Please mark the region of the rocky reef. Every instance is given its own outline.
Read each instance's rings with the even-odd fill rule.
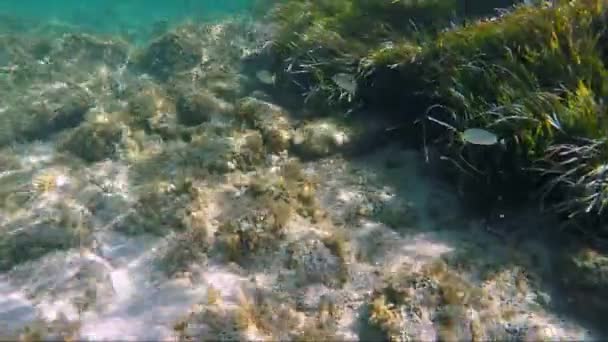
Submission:
[[[0,35],[0,106],[0,339],[41,340],[226,340],[347,341],[578,340],[601,338],[607,331],[593,324],[593,313],[604,312],[608,260],[595,235],[573,240],[569,232],[555,234],[561,216],[532,209],[538,198],[521,200],[527,211],[495,198],[481,211],[472,210],[468,195],[472,185],[501,194],[511,175],[503,163],[527,156],[524,164],[546,152],[563,153],[554,124],[515,110],[534,109],[535,102],[517,103],[521,91],[498,71],[478,88],[471,79],[485,65],[464,65],[473,53],[491,51],[488,70],[512,67],[521,46],[530,48],[526,67],[540,67],[547,60],[534,55],[545,33],[559,25],[535,21],[544,15],[561,19],[555,39],[574,50],[559,53],[604,70],[581,53],[586,49],[566,39],[597,25],[602,9],[593,7],[518,7],[501,16],[484,20],[487,8],[463,14],[456,1],[388,1],[337,0],[332,2],[290,1],[260,1],[256,17],[237,17],[215,22],[187,22],[158,32],[147,44],[135,45],[122,38],[71,32],[64,26],[40,35],[40,27]],[[584,108],[597,108],[590,93],[603,89],[600,83],[576,83],[577,88],[559,99],[539,97],[559,107],[563,129],[590,134],[601,128],[575,120]],[[489,146],[471,145],[461,131],[475,126],[522,140]],[[537,24],[538,41],[525,45],[515,19]],[[580,148],[595,164],[600,146]],[[561,77],[565,71],[555,63],[535,71],[535,76],[554,67]],[[476,114],[493,110],[497,121],[489,121]],[[500,80],[505,88],[491,94],[490,83]],[[444,117],[438,108],[453,110],[454,116]],[[519,113],[531,124],[518,127]],[[500,105],[514,110],[500,117]],[[590,19],[577,27],[572,18]],[[539,76],[537,86],[549,87]],[[465,171],[453,171],[467,161]],[[560,198],[547,198],[548,203],[559,203]],[[485,177],[466,177],[475,171]]]

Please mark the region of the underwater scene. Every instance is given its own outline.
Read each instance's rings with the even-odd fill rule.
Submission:
[[[583,341],[608,339],[605,318],[608,313],[608,83],[608,2],[604,0],[519,1],[515,0],[46,0],[0,1],[0,341]]]

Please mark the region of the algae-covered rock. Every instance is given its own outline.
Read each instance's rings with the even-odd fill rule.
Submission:
[[[127,98],[128,104],[127,121],[130,127],[155,132],[167,137],[173,137],[177,134],[178,128],[176,105],[174,99],[165,92],[163,88],[151,82],[146,82],[140,85],[136,91],[129,93]]]
[[[77,246],[81,243],[86,243],[86,237],[90,224],[90,217],[83,215],[80,208],[68,202],[58,202],[51,205],[46,205],[41,208],[33,208],[3,225],[0,237],[0,270],[6,270],[20,263],[38,258],[52,251],[65,249]]]
[[[299,153],[304,157],[309,158],[324,157],[342,151],[351,141],[353,132],[348,127],[344,126],[333,120],[332,119],[315,121],[305,124],[297,129],[294,134],[293,139],[294,150]]]
[[[425,265],[419,270],[415,271],[408,266],[387,276],[383,287],[374,292],[369,303],[369,315],[368,320],[371,326],[382,331],[386,339],[393,341],[424,340],[471,340],[485,336],[485,332],[478,322],[477,315],[478,310],[483,310],[483,292],[448,268],[446,264],[440,261],[436,261]]]
[[[207,203],[205,192],[193,185],[188,191],[190,192],[191,203],[188,203],[181,223],[186,227],[185,231],[177,233],[169,242],[168,249],[160,261],[161,267],[167,275],[172,276],[182,272],[188,271],[192,265],[196,264],[200,265],[205,263],[207,258],[207,252],[210,246],[210,235],[208,229],[208,216],[206,212]]]
[[[192,90],[180,95],[176,103],[178,118],[181,123],[187,126],[196,126],[208,121],[214,117],[222,117],[223,115],[232,111],[232,106],[228,103],[216,97],[212,94],[206,91],[200,90],[196,91]]]
[[[264,161],[264,146],[260,133],[254,130],[234,131],[228,131],[222,128],[216,129],[210,126],[192,131],[190,142],[172,151],[166,151],[167,157],[176,161],[179,166],[201,170],[205,170],[213,174],[221,174],[237,170],[248,171],[253,169]]]
[[[235,73],[228,73],[225,71],[220,70],[214,73],[206,72],[203,86],[211,92],[219,97],[228,101],[236,101],[243,92],[243,88],[240,75]]]
[[[35,341],[48,340],[57,341],[74,340],[78,339],[80,324],[76,322],[69,322],[66,317],[62,317],[53,321],[38,320],[29,324],[18,331],[9,335],[5,335],[4,332],[0,332],[0,339],[8,341]]]
[[[416,228],[420,220],[420,214],[415,206],[411,202],[401,201],[391,201],[380,208],[374,217],[379,221],[394,229]]]
[[[142,191],[128,216],[116,227],[117,230],[132,235],[142,233],[161,235],[174,231],[185,231],[187,227],[186,223],[188,207],[192,197],[192,188],[190,183],[186,182],[182,184],[161,183],[154,183]]]
[[[198,37],[191,27],[183,27],[179,29],[161,36],[150,44],[141,52],[136,61],[137,65],[147,72],[162,80],[166,80],[172,75],[191,69],[201,62],[202,52],[200,41]]]
[[[21,168],[21,162],[19,158],[12,151],[8,150],[1,150],[0,153],[0,172],[2,172],[12,170],[16,170]]]
[[[77,237],[70,232],[63,229],[48,222],[42,222],[30,227],[27,232],[20,232],[4,237],[0,241],[0,269],[5,270],[9,269],[16,264],[26,261],[38,258],[49,252],[54,250],[65,249],[75,246]]]
[[[217,234],[218,240],[222,249],[226,251],[228,258],[241,264],[251,260],[252,258],[268,256],[278,252],[278,246],[283,242],[289,227],[288,223],[292,217],[294,210],[290,196],[281,182],[278,182],[276,177],[259,176],[249,180],[247,191],[240,195],[232,208],[228,209],[220,218],[221,225]]]
[[[112,157],[116,152],[117,145],[121,142],[122,130],[120,123],[114,122],[109,119],[106,121],[88,122],[80,126],[73,131],[69,133],[60,145],[60,149],[67,151],[89,162],[93,162],[100,161],[104,159]]]
[[[278,204],[264,208],[255,208],[240,216],[227,221],[221,225],[218,231],[218,240],[225,250],[229,259],[236,262],[245,262],[253,257],[267,253],[273,252],[282,240],[284,233],[284,226],[291,213],[289,208]]]
[[[295,159],[282,164],[278,174],[274,172],[270,172],[265,174],[258,174],[254,177],[250,179],[248,191],[254,198],[264,200],[270,198],[274,201],[280,200],[292,210],[304,217],[309,218],[315,223],[319,220],[325,217],[325,213],[320,207],[316,197],[317,182],[315,178],[309,175],[304,174],[300,164]]]
[[[565,275],[565,280],[569,285],[583,289],[603,290],[608,291],[608,255],[605,255],[593,250],[587,249],[568,257],[566,261],[566,267],[568,271]]]
[[[608,314],[608,255],[592,249],[583,249],[571,254],[567,254],[563,260],[563,265],[560,265],[562,283],[568,292],[568,299],[580,316],[588,319],[593,322],[603,323],[600,318]]]
[[[15,34],[4,34],[0,36],[0,43],[3,47],[0,51],[0,70],[5,72],[11,70],[11,66],[13,67],[18,65],[22,65],[33,60],[35,57],[35,46],[44,41],[48,42],[48,40],[39,40],[33,37],[26,37]]]
[[[191,264],[204,262],[206,258],[206,253],[209,247],[207,231],[204,226],[197,226],[195,227],[190,227],[185,231],[180,233],[171,240],[167,252],[160,261],[161,267],[168,276],[173,276],[180,272],[185,272]]]
[[[341,317],[338,306],[325,296],[318,301],[322,304],[311,310],[301,310],[286,292],[278,291],[272,291],[259,285],[237,289],[237,305],[227,305],[222,300],[224,289],[210,288],[207,295],[207,300],[199,305],[182,321],[174,329],[180,333],[179,341],[198,340],[271,340],[307,342],[326,341],[337,341],[346,340],[342,332],[338,330],[338,323]]]
[[[198,305],[186,318],[177,325],[175,330],[180,333],[179,341],[236,340],[292,341],[297,339],[289,338],[297,333],[305,316],[295,310],[293,302],[284,293],[271,291],[261,287],[253,287],[236,289],[236,305],[224,305],[221,295],[224,289],[211,288],[208,293],[206,303]]]
[[[41,89],[39,93],[33,93],[24,100],[25,103],[29,103],[22,114],[23,118],[16,123],[16,130],[23,132],[25,136],[32,139],[45,138],[52,134],[61,130],[78,126],[83,120],[88,110],[93,107],[94,101],[90,94],[80,87],[75,85],[63,83],[57,83],[55,84],[50,84]]]
[[[123,41],[112,39],[105,40],[98,37],[82,33],[65,34],[59,42],[54,48],[50,55],[53,60],[58,62],[67,61],[86,63],[102,63],[112,66],[117,66],[127,63],[129,52],[129,47],[127,43]]]
[[[321,240],[315,239],[307,239],[309,240],[297,241],[291,244],[288,248],[290,268],[295,270],[299,281],[303,286],[310,283],[322,283],[328,286],[337,287],[343,283],[342,275],[345,271],[346,266],[341,258],[334,254]]]
[[[238,168],[242,170],[247,170],[251,169],[257,165],[261,164],[264,160],[265,155],[264,150],[264,142],[261,134],[257,131],[250,130],[246,130],[235,137],[235,149],[237,153],[235,154],[234,159]]]
[[[248,97],[239,101],[236,111],[239,118],[252,127],[258,129],[262,133],[266,145],[271,152],[280,152],[286,150],[290,147],[293,134],[293,129],[289,119],[288,111],[274,104],[252,97]]]

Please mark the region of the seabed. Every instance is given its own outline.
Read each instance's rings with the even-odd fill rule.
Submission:
[[[436,165],[425,162],[425,152],[392,139],[382,139],[386,124],[317,113],[285,102],[271,70],[255,67],[272,40],[273,27],[245,14],[213,20],[183,22],[157,29],[145,43],[108,34],[84,33],[62,22],[41,22],[25,31],[0,30],[0,335],[0,339],[41,340],[263,340],[324,341],[601,340],[604,332],[582,315],[585,292],[565,285],[578,282],[579,273],[606,270],[608,259],[592,249],[565,251],[563,238],[553,233],[558,218],[530,207],[526,210],[497,207],[483,213],[468,209],[458,187],[437,175]]]

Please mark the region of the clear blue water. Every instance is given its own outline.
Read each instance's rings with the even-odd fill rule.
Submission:
[[[214,19],[247,10],[253,2],[252,0],[1,0],[0,5],[0,17],[6,26],[9,21],[15,26],[26,26],[39,24],[43,22],[53,22],[76,26],[84,30],[107,33],[123,33],[129,31],[134,31],[160,23],[172,23],[182,21],[186,19]],[[0,21],[0,26],[4,25]]]

